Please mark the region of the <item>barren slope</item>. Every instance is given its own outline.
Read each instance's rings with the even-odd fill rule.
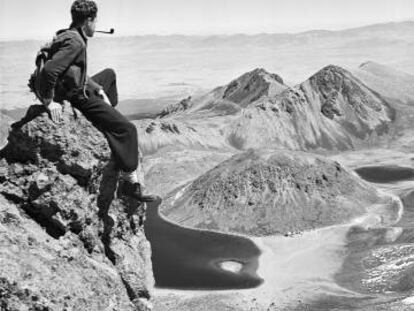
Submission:
[[[291,151],[281,151],[250,150],[236,155],[207,172],[164,202],[161,212],[172,220],[184,225],[197,228],[204,228],[255,235],[269,235],[279,233],[295,232],[347,222],[352,218],[365,213],[371,205],[383,203],[391,205],[395,204],[380,196],[375,189],[344,169],[340,164],[308,153]]]
[[[399,101],[406,104],[410,104],[414,103],[414,75],[409,74],[399,70],[371,61],[364,62],[356,69],[351,72],[372,89],[383,96],[383,97]]]

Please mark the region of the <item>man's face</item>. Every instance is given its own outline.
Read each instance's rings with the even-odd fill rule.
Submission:
[[[89,37],[93,37],[94,35],[95,29],[96,27],[97,17],[93,18],[95,19],[89,18],[88,18],[85,24],[84,29],[85,34]]]

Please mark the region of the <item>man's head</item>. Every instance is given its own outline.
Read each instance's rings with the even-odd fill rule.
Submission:
[[[72,22],[71,26],[76,27],[81,27],[85,33],[88,37],[92,37],[94,35],[97,18],[97,13],[98,9],[96,3],[91,0],[77,0],[72,3],[71,10]]]

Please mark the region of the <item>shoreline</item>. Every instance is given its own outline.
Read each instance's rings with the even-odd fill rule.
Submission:
[[[294,236],[275,235],[263,237],[254,237],[241,234],[234,234],[236,236],[248,239],[259,248],[261,253],[258,258],[257,275],[263,279],[263,283],[254,288],[244,289],[210,290],[187,290],[164,288],[154,288],[154,296],[165,297],[175,295],[187,299],[216,295],[224,298],[238,293],[245,297],[255,298],[265,304],[270,304],[275,300],[288,303],[299,296],[303,298],[310,298],[315,295],[315,290],[320,291],[320,294],[326,294],[367,297],[337,283],[335,277],[342,267],[346,259],[341,255],[347,244],[347,235],[350,229],[356,226],[366,225],[368,226],[383,225],[379,222],[372,222],[380,220],[377,216],[378,209],[369,206],[365,215],[353,219],[345,224],[334,225],[303,232]],[[195,229],[178,224],[170,220],[159,212],[159,217],[167,222],[186,229],[223,234],[219,231],[203,229]],[[393,198],[392,203],[397,198],[400,205],[397,218],[401,219],[403,208],[400,199],[394,195],[381,191],[384,196]],[[313,279],[319,279],[319,283],[314,283]],[[308,268],[311,260],[313,268]],[[224,233],[232,236],[234,233]],[[310,269],[313,273],[308,273]]]
[[[195,230],[181,226],[169,221],[159,213],[159,206],[156,202],[148,207],[149,211],[145,224],[145,233],[151,244],[153,252],[152,256],[157,289],[167,289],[189,291],[199,291],[212,290],[223,291],[229,289],[239,290],[258,286],[264,281],[257,275],[258,259],[260,251],[254,242],[244,237],[208,230]],[[228,269],[222,269],[221,263],[236,262],[241,263],[241,269],[236,273]],[[171,271],[171,265],[175,267]]]

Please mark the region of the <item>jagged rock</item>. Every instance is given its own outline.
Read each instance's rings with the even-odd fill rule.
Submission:
[[[110,152],[105,139],[79,112],[77,120],[66,106],[61,124],[52,123],[42,106],[32,106],[23,120],[13,124],[6,146],[0,152],[1,173],[0,193],[14,204],[1,201],[0,228],[4,233],[0,251],[1,267],[14,267],[0,270],[0,286],[9,293],[0,302],[11,310],[34,307],[32,299],[22,299],[18,308],[15,303],[21,289],[29,288],[30,296],[35,293],[37,301],[42,301],[43,310],[62,310],[66,308],[76,310],[146,310],[135,305],[136,300],[149,300],[153,282],[149,244],[144,235],[142,224],[144,213],[143,206],[133,200],[116,193],[119,173],[110,156]],[[25,243],[16,241],[18,236],[43,240],[38,245],[39,252],[34,251],[37,247],[28,247]],[[18,226],[10,225],[9,219],[16,219]],[[46,241],[52,241],[52,249]]]
[[[0,261],[0,310],[66,310],[102,310],[107,309],[134,310],[118,272],[104,256],[100,259],[91,257],[75,234],[69,233],[57,240],[48,235],[34,220],[27,217],[23,211],[14,204],[9,203],[0,196]]]
[[[9,129],[9,125],[13,122],[13,119],[10,117],[1,112],[0,113],[0,148],[1,148],[6,144],[7,140],[8,133]]]
[[[275,151],[257,150],[249,150],[225,161],[201,176],[177,193],[172,193],[171,197],[164,202],[160,209],[164,215],[175,222],[194,228],[205,228],[227,232],[234,232],[259,236],[263,235],[296,233],[305,230],[342,223],[367,212],[369,207],[380,203],[396,209],[400,206],[388,197],[384,197],[372,187],[350,173],[338,163],[307,153],[282,150]]]
[[[169,105],[160,112],[157,116],[161,118],[171,114],[181,112],[186,110],[191,107],[193,103],[192,103],[191,99],[193,98],[190,96],[186,98],[177,103],[176,103]]]

